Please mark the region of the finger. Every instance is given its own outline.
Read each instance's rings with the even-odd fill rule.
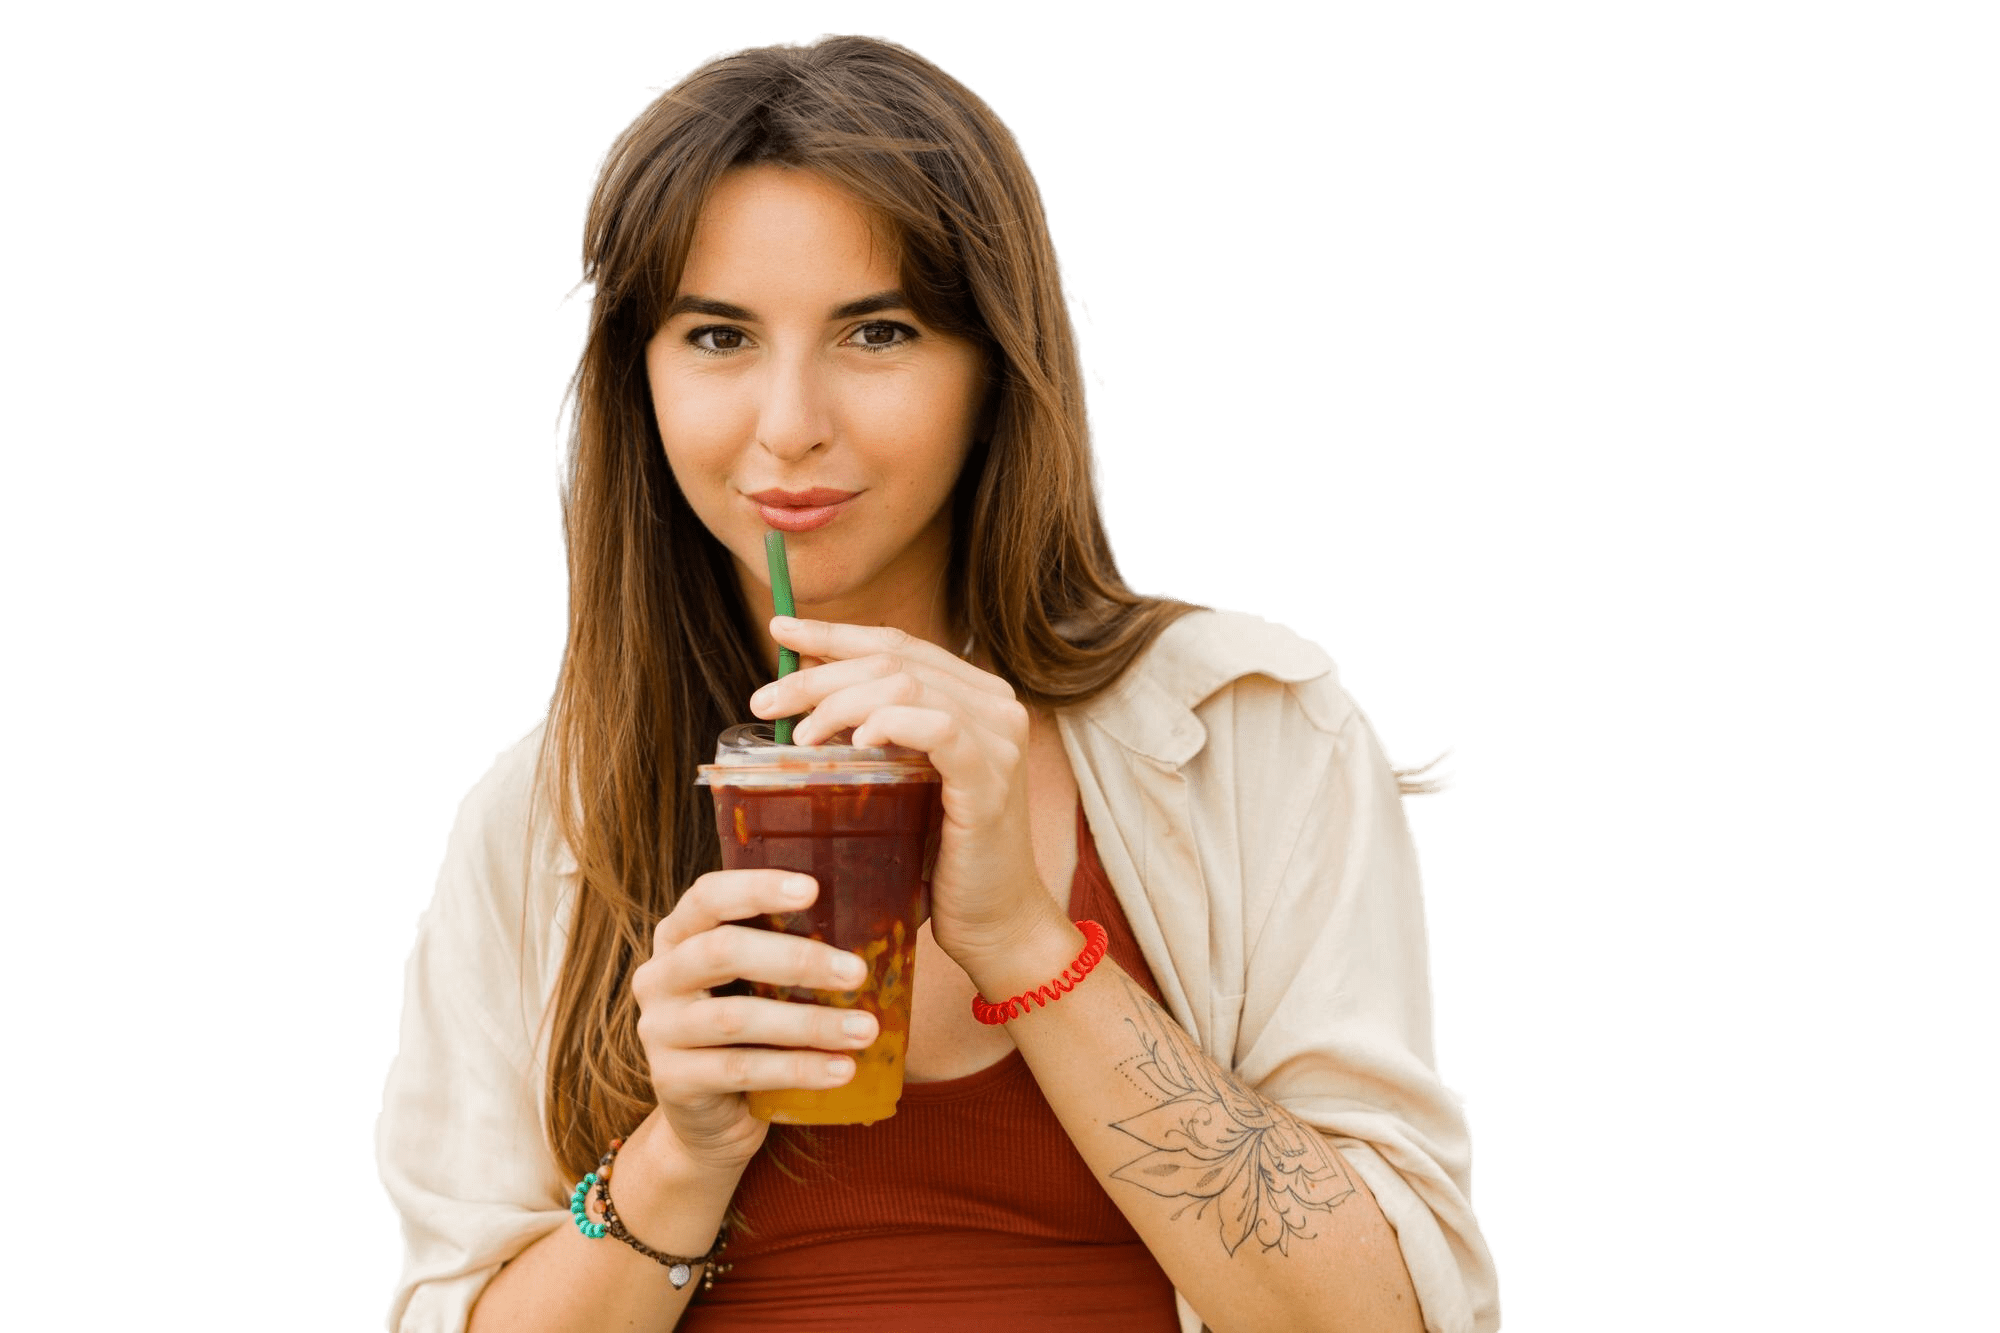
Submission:
[[[775,641],[806,656],[829,661],[843,661],[884,653],[938,668],[986,692],[1013,696],[1012,686],[990,673],[984,672],[947,649],[892,626],[865,626],[775,616],[768,624]]]
[[[1010,767],[1009,757],[1018,762],[1018,749],[1002,738],[984,736],[963,724],[958,717],[938,709],[893,704],[875,709],[853,730],[856,745],[878,746],[885,744],[901,745],[925,753],[948,784],[971,787],[1005,767]]]
[[[903,669],[902,660],[890,654],[880,653],[860,658],[829,662],[801,668],[761,687],[750,696],[749,705],[753,715],[766,718],[793,716],[810,710],[820,699],[838,689],[892,675]]]
[[[672,911],[660,921],[654,932],[654,956],[664,955],[681,943],[727,922],[743,920],[762,915],[795,911],[813,902],[818,888],[812,876],[776,868],[712,871],[697,878],[680,896]]]
[[[785,1051],[738,1047],[688,1049],[663,1052],[652,1070],[655,1086],[679,1099],[718,1094],[802,1088],[829,1088],[842,1086],[852,1079],[856,1065],[851,1055],[830,1055],[822,1051]]]
[[[861,724],[878,708],[896,705],[941,708],[945,701],[933,695],[912,673],[900,672],[891,677],[841,689],[824,698],[794,726],[793,737],[795,744],[807,746],[821,744],[838,734]]]
[[[664,981],[670,994],[688,994],[740,979],[769,985],[838,991],[856,988],[867,975],[867,965],[857,954],[802,936],[747,926],[724,924],[680,943],[664,960]]]
[[[872,680],[839,690],[826,697],[795,727],[794,740],[801,745],[819,744],[841,732],[861,725],[878,709],[897,706],[931,709],[959,717],[970,732],[994,732],[1006,727],[1009,712],[1020,707],[1014,703],[983,695],[983,702],[969,701],[946,688],[934,686],[915,673],[906,671],[878,680]],[[1021,737],[1008,736],[1009,740],[1025,740],[1025,731]]]
[[[836,1053],[867,1047],[880,1033],[880,1023],[868,1010],[753,996],[733,996],[699,999],[664,1011],[645,1035],[676,1049],[746,1045],[786,1048],[814,1048]]]
[[[750,698],[750,711],[759,717],[785,717],[806,711],[836,691],[889,677],[904,671],[943,683],[951,678],[929,664],[887,652],[871,652],[866,656],[852,656],[802,669],[767,685]]]
[[[821,700],[839,690],[905,673],[954,697],[990,705],[1013,697],[982,690],[963,678],[926,662],[886,653],[875,653],[864,657],[834,661],[800,670],[763,686],[752,695],[749,702],[753,715],[768,718],[795,716],[812,710]]]

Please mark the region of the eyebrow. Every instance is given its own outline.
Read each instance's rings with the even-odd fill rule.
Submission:
[[[674,300],[666,311],[663,322],[688,313],[749,322],[754,322],[756,318],[751,311],[732,303],[696,295],[681,295]],[[833,320],[847,319],[888,310],[910,308],[906,295],[899,288],[880,292],[842,304],[832,311],[829,318]]]

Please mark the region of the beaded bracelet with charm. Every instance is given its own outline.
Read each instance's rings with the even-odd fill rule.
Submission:
[[[619,1240],[641,1254],[668,1268],[668,1280],[676,1290],[684,1288],[692,1278],[692,1270],[697,1264],[704,1267],[701,1290],[711,1290],[716,1278],[729,1270],[730,1265],[718,1265],[714,1261],[727,1244],[727,1227],[720,1230],[711,1249],[701,1256],[676,1256],[653,1249],[631,1234],[618,1214],[608,1190],[614,1159],[625,1140],[613,1140],[594,1171],[586,1174],[573,1188],[570,1203],[572,1218],[580,1233],[591,1240],[609,1237]],[[590,1217],[588,1205],[594,1196],[601,1220]]]

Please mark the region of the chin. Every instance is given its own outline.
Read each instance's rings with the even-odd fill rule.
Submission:
[[[795,565],[792,570],[792,585],[795,602],[804,615],[804,608],[823,605],[839,601],[865,591],[868,580],[844,569],[810,573],[803,575]]]
[[[795,603],[801,608],[850,595],[864,588],[867,580],[844,560],[835,568],[828,568],[826,562],[813,559],[799,549],[798,538],[788,535],[788,564]],[[760,588],[762,605],[768,608],[771,602],[769,570],[761,529],[753,545],[746,542],[746,549],[732,551],[747,578],[746,587]]]

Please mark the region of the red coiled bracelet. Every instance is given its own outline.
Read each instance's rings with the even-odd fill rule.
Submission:
[[[1108,944],[1108,936],[1104,927],[1092,919],[1075,922],[1086,938],[1085,947],[1075,960],[1053,981],[999,1003],[990,1002],[975,993],[972,1002],[973,1015],[983,1024],[996,1025],[1026,1013],[1030,1000],[1038,1007],[1044,1007],[1070,991],[1084,979],[1104,957]]]

